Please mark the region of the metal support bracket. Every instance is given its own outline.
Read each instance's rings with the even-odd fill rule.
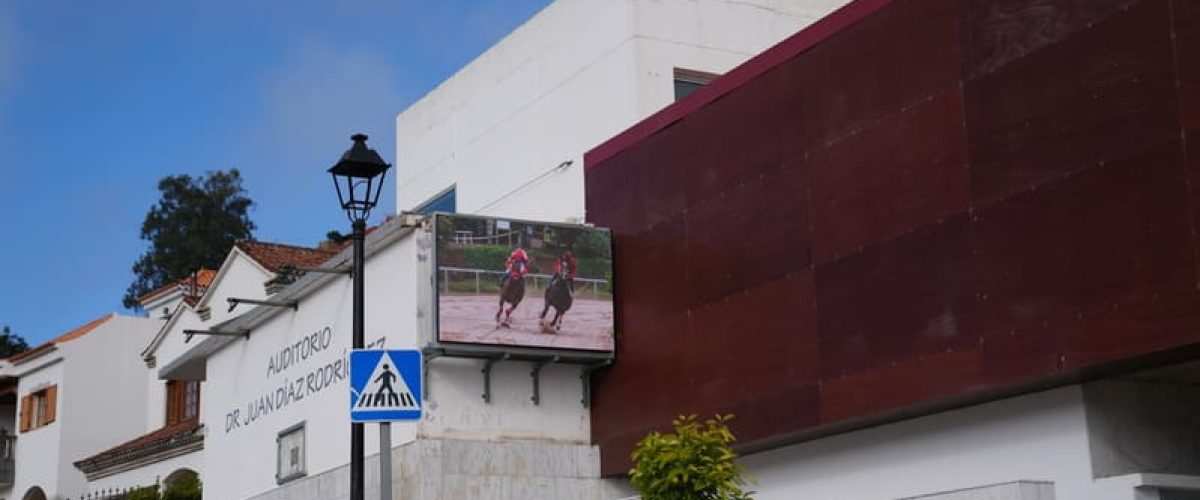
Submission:
[[[490,403],[491,397],[491,373],[493,365],[497,362],[509,359],[510,355],[506,353],[496,357],[486,359],[482,370],[484,385],[484,390],[482,397],[485,403]]]
[[[441,352],[436,350],[426,348],[422,350],[423,357],[422,368],[423,371],[422,376],[422,401],[429,401],[432,384],[429,381],[429,372],[430,364],[429,362],[441,356]]]
[[[259,300],[255,299],[235,298],[226,298],[229,305],[228,312],[232,312],[239,304],[243,304],[259,305],[277,307],[286,307],[290,308],[294,311],[298,310],[298,301],[295,300],[283,302],[279,301]]]
[[[552,359],[540,360],[533,363],[530,375],[532,379],[532,393],[531,400],[535,406],[540,404],[540,373],[542,369],[546,364],[555,363],[560,360],[560,356],[554,356]]]
[[[300,272],[305,273],[312,272],[317,273],[340,274],[351,274],[352,270],[348,269],[328,268],[314,267],[289,266],[285,266],[281,269],[285,272]]]
[[[588,408],[590,404],[591,392],[591,374],[600,369],[609,366],[612,362],[611,358],[602,362],[590,365],[586,365],[581,371],[580,377],[582,386],[582,392],[581,404],[584,408]]]
[[[482,398],[486,404],[491,402],[491,372],[496,363],[504,361],[529,362],[531,369],[530,373],[532,394],[531,401],[538,406],[541,400],[540,387],[541,370],[548,364],[565,364],[580,365],[584,367],[581,377],[583,384],[583,398],[581,402],[586,409],[590,399],[589,373],[612,363],[613,358],[605,353],[595,353],[566,350],[555,350],[512,347],[497,348],[493,346],[448,344],[431,343],[422,348],[425,361],[424,372],[425,380],[429,380],[431,361],[438,358],[478,359],[484,362],[481,369],[484,384]],[[425,382],[423,393],[424,399],[429,400],[431,382]]]
[[[181,332],[185,334],[185,343],[190,342],[190,341],[194,335],[225,336],[240,336],[248,339],[250,330],[246,329],[235,331],[200,330],[194,329],[186,329]]]

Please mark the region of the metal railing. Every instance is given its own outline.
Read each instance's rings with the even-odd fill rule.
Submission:
[[[131,498],[145,498],[145,495],[135,496],[133,495],[147,489],[158,493],[161,486],[157,483],[153,485],[121,488],[112,487],[88,493],[79,497],[78,500],[125,500]]]
[[[494,275],[491,282],[498,285],[500,278],[504,273],[503,271],[450,267],[439,267],[437,271],[440,275],[441,291],[447,294],[451,293],[451,274],[468,274],[473,277],[458,281],[469,283],[473,282],[475,294],[482,294],[482,285],[486,282],[481,279],[481,275]],[[576,298],[590,289],[590,297],[597,300],[600,296],[600,286],[608,284],[607,280],[602,279],[582,278],[574,278]],[[544,281],[547,285],[554,275],[529,273],[524,275],[526,279],[531,279],[531,287],[539,291],[544,288],[540,285]]]

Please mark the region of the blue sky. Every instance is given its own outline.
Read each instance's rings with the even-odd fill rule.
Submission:
[[[348,230],[326,170],[349,145],[352,132],[369,133],[371,145],[390,162],[395,158],[394,116],[547,4],[549,0],[301,0],[249,2],[191,1],[63,2],[41,1],[0,2],[0,263],[0,325],[8,325],[35,345],[110,311],[121,311],[121,296],[132,278],[130,267],[147,245],[138,238],[141,221],[157,199],[156,182],[164,176],[238,167],[255,205],[256,239],[313,245],[330,229]],[[389,212],[396,206],[394,185],[380,204]]]

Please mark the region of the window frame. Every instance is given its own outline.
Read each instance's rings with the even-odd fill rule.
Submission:
[[[201,382],[194,380],[168,380],[165,384],[165,401],[164,426],[169,426],[191,421],[198,421],[200,409],[201,391]]]
[[[307,448],[306,421],[301,421],[283,429],[277,434],[276,445],[276,466],[275,479],[278,486],[307,476]],[[283,447],[285,439],[298,433],[299,437],[299,464],[297,470],[289,472],[287,475],[282,475],[282,471],[280,466],[283,455]]]
[[[672,82],[675,101],[679,101],[720,77],[720,74],[683,68],[675,67],[673,70],[673,77]],[[679,91],[679,83],[697,86],[695,88],[681,95]]]
[[[410,212],[423,215],[431,215],[436,212],[449,213],[457,213],[457,201],[456,184],[453,184],[448,187],[435,194],[416,206]],[[429,210],[437,203],[442,201],[448,197],[452,197],[453,201],[453,207],[449,212],[442,210]]]
[[[57,420],[57,384],[50,384],[31,391],[21,398],[17,424],[20,433],[24,433],[45,427]]]

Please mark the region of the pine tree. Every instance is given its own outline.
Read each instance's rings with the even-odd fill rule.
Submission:
[[[150,248],[136,260],[132,268],[135,278],[126,291],[123,301],[126,308],[138,308],[137,297],[175,280],[183,279],[200,267],[218,268],[236,240],[250,238],[255,226],[247,214],[253,203],[242,186],[242,179],[238,170],[234,168],[228,171],[214,171],[198,178],[185,175],[168,176],[159,181],[160,201],[147,213],[141,228],[141,238],[150,243]]]

